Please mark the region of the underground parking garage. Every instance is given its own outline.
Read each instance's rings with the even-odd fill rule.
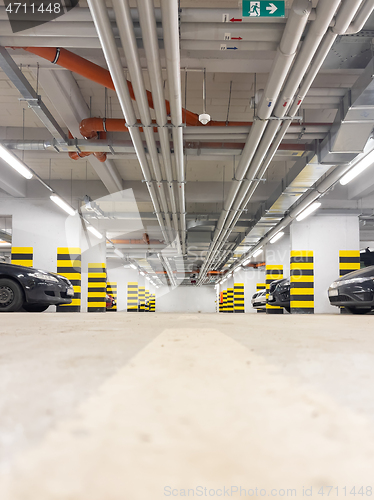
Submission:
[[[110,0],[13,3],[5,0],[0,3],[0,494],[1,500],[156,500],[166,497],[372,497],[373,488],[374,445],[372,389],[374,380],[373,312],[374,308],[374,0]]]

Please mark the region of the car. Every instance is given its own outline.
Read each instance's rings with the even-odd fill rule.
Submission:
[[[331,305],[339,307],[343,307],[349,312],[353,314],[365,314],[371,312],[374,308],[374,266],[369,266],[353,272],[349,273],[344,276],[339,278],[332,283],[328,290],[328,294]]]
[[[60,275],[29,267],[5,263],[0,263],[0,312],[14,312],[22,310],[29,312],[43,312],[51,305],[70,304],[74,295],[74,290],[72,285],[68,279]]]
[[[113,308],[116,304],[116,302],[112,295],[106,294],[106,310],[109,310]]]
[[[266,307],[266,291],[265,289],[258,292],[256,292],[252,297],[252,307],[256,309],[265,309]]]
[[[290,312],[290,281],[287,277],[282,279],[276,280],[271,283],[269,289],[269,295],[267,300],[268,304],[273,306],[282,307],[288,312]]]

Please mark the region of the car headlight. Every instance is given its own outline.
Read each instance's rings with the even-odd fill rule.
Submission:
[[[45,281],[54,282],[54,283],[58,283],[58,279],[55,277],[49,274],[45,274],[40,272],[35,272],[31,273],[28,273],[29,276]]]
[[[330,286],[331,289],[339,288],[337,287],[342,283],[340,282],[341,283],[334,281],[336,282],[333,282]]]

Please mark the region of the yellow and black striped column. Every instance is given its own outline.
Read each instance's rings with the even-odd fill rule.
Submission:
[[[117,283],[115,282],[108,282],[106,292],[107,290],[108,295],[111,295],[114,299],[116,303],[112,308],[108,310],[109,312],[113,311],[117,311]]]
[[[145,287],[141,287],[140,285],[139,290],[139,312],[145,312]]]
[[[127,287],[127,312],[137,312],[138,310],[138,283],[136,282],[128,282]]]
[[[224,290],[223,293],[223,297],[222,312],[225,313],[227,312],[227,290]]]
[[[88,263],[88,287],[87,310],[89,312],[106,312],[106,263]]]
[[[74,295],[71,304],[62,304],[56,307],[57,312],[80,312],[81,308],[81,249],[77,248],[57,247],[57,273],[67,278],[72,284],[74,288]]]
[[[269,294],[270,284],[274,281],[283,278],[283,265],[266,265],[266,299],[268,299]],[[281,307],[273,306],[267,303],[266,306],[266,314],[283,314],[283,308]]]
[[[33,267],[33,247],[12,247],[11,254],[11,264],[13,264],[28,267]]]
[[[149,306],[149,312],[155,312],[155,304],[156,306],[155,295],[153,294],[150,295]]]
[[[256,288],[256,292],[258,292],[262,290],[266,290],[266,283],[257,283]],[[257,313],[266,313],[266,310],[264,309],[257,309]]]
[[[349,273],[360,269],[360,251],[339,251],[339,265],[340,277],[342,277]]]
[[[219,311],[220,313],[223,312],[223,292],[222,290],[219,294]]]
[[[237,313],[244,313],[245,311],[244,296],[244,283],[235,283],[234,286],[234,312]]]
[[[313,251],[291,251],[290,272],[290,282],[291,286],[290,293],[290,301],[291,313],[296,314],[314,314],[314,262]]]
[[[234,289],[232,288],[228,288],[227,291],[227,312],[229,313],[233,313],[234,311],[233,303]]]
[[[150,292],[147,290],[145,290],[145,312],[149,312],[150,309],[149,308]]]

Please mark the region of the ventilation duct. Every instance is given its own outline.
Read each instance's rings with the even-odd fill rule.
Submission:
[[[325,140],[322,142],[319,153],[319,163],[330,164],[350,163],[359,153],[362,153],[373,130],[374,124],[374,59],[372,59],[353,87],[347,92],[341,101],[337,115],[333,125]]]

